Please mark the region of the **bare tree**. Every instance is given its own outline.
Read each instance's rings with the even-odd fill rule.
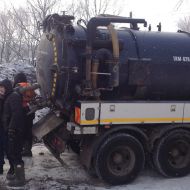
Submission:
[[[33,22],[34,23],[32,23],[35,28],[39,30],[37,30],[39,36],[41,36],[41,31],[40,33],[39,27],[36,26],[43,21],[46,17],[47,15],[52,13],[56,6],[59,2],[59,0],[28,0],[27,2],[28,6],[28,10],[30,11]]]
[[[177,4],[176,4],[174,9],[175,11],[179,10],[182,5],[183,4],[185,0],[178,0]]]
[[[188,32],[190,32],[190,16],[186,16],[188,17],[184,17],[184,18],[179,20],[177,26],[178,24],[178,28],[181,30]]]
[[[1,64],[3,60],[7,62],[13,61],[12,60],[15,56],[15,51],[16,53],[15,46],[13,49],[13,45],[15,45],[16,28],[14,24],[12,19],[9,17],[10,11],[2,13],[1,12],[0,19],[0,25],[1,23],[0,33],[1,47],[0,60]]]
[[[11,19],[15,22],[19,29],[17,30],[19,31],[17,35],[18,40],[18,44],[23,45],[21,46],[25,49],[22,51],[23,55],[23,59],[28,59],[32,64],[35,63],[35,59],[36,51],[41,35],[41,31],[39,27],[38,27],[40,22],[41,24],[44,19],[45,19],[47,15],[51,13],[55,6],[58,1],[56,0],[28,0],[27,3],[27,8],[23,8],[15,9],[13,6],[12,10],[12,14]],[[22,39],[26,43],[22,44]],[[21,52],[21,47],[19,46],[20,47],[19,52]]]
[[[4,61],[9,62],[13,60],[28,60],[32,63],[36,62],[35,61],[36,51],[41,35],[42,30],[39,30],[39,22],[42,23],[46,16],[54,12],[58,12],[58,10],[62,9],[62,11],[66,10],[68,14],[72,14],[78,18],[82,18],[88,21],[91,17],[96,16],[100,14],[114,14],[118,15],[121,11],[122,4],[120,0],[71,0],[69,4],[62,0],[27,0],[27,7],[22,7],[17,9],[13,7],[7,11],[0,11],[0,64]],[[64,2],[65,3],[63,6],[60,4]]]
[[[72,0],[70,4],[67,7],[67,12],[71,14],[78,18],[83,18],[86,22],[89,21],[90,18],[101,14],[111,14],[118,15],[121,13],[122,7],[122,1],[118,0]]]
[[[6,39],[7,41],[7,36],[6,29],[4,25],[5,14],[3,13],[1,13],[0,18],[0,26],[1,24],[0,33],[0,44],[1,42],[0,47],[0,63],[4,62],[3,61],[3,57],[5,49]]]

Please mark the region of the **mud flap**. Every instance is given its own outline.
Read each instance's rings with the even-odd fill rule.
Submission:
[[[58,136],[54,132],[58,127],[64,124],[64,120],[58,117],[52,112],[50,112],[44,117],[40,120],[34,125],[32,130],[33,134],[38,140],[42,140],[43,139],[44,144],[53,155],[61,164],[63,166],[67,166],[61,158],[60,155],[65,149],[65,144],[63,140]]]
[[[43,139],[43,141],[48,150],[52,153],[55,158],[59,161],[62,166],[67,167],[67,165],[60,156],[61,152],[65,151],[64,150],[62,151],[61,151],[55,148],[57,147],[53,146],[52,141],[52,139],[49,139],[49,136],[45,136]],[[63,148],[65,149],[65,147]]]
[[[58,127],[65,122],[64,121],[64,120],[56,116],[55,113],[51,112],[49,113],[35,124],[34,125],[32,131],[33,135],[39,140],[40,140],[46,135]]]

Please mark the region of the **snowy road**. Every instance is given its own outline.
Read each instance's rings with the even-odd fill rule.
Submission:
[[[143,171],[137,179],[132,183],[128,185],[118,186],[110,186],[97,179],[90,176],[88,174],[83,168],[80,164],[78,156],[71,152],[67,152],[63,154],[63,159],[67,164],[67,168],[63,168],[59,163],[49,152],[42,144],[38,144],[33,147],[33,159],[28,159],[30,158],[25,159],[26,173],[27,185],[26,183],[25,189],[30,190],[76,190],[108,190],[106,189],[115,190],[188,190],[190,186],[190,175],[186,177],[175,179],[167,179],[162,177],[155,172],[149,170]],[[5,176],[0,176],[0,190],[6,190],[5,185]],[[7,173],[8,166],[6,163],[5,169]]]

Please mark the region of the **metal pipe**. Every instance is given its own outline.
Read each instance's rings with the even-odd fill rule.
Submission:
[[[95,90],[97,87],[97,80],[98,74],[97,76],[99,65],[99,60],[98,59],[94,59],[92,65],[92,73],[91,71],[92,79],[92,86]]]
[[[119,43],[117,33],[112,24],[109,24],[111,25],[107,25],[109,26],[107,27],[111,36],[112,40],[113,50],[113,55],[114,59],[113,64],[114,64],[112,70],[112,79],[111,84],[114,88],[115,87],[119,86]]]
[[[92,49],[92,45],[96,37],[96,28],[99,26],[107,26],[111,23],[130,23],[133,27],[133,29],[138,29],[137,26],[138,23],[142,23],[142,24],[146,25],[146,21],[143,19],[136,19],[124,17],[95,17],[91,19],[90,20],[87,25],[87,35],[86,52],[87,55],[86,60],[86,79],[87,83],[90,83],[91,81],[91,73],[90,75],[91,69],[91,59]],[[116,83],[115,86],[117,86]]]
[[[87,83],[90,83],[91,81],[91,59],[92,47],[91,46],[87,46],[86,49],[86,55],[87,53],[86,57],[87,55],[86,62],[86,79]],[[88,84],[87,84],[88,86],[90,85]]]
[[[147,24],[146,23],[145,19],[137,19],[125,17],[94,17],[92,18],[91,18],[87,25],[87,46],[89,46],[91,47],[96,35],[96,28],[99,26],[107,26],[111,23],[130,23],[134,26],[135,26],[139,23],[143,24]]]
[[[110,51],[106,49],[102,48],[102,49],[97,50],[95,55],[95,59],[93,60],[92,67],[91,75],[92,77],[92,84],[94,89],[98,88],[97,87],[98,71],[100,63],[101,62],[108,62],[112,60],[113,58],[113,57]],[[108,73],[107,73],[103,75],[108,75]]]

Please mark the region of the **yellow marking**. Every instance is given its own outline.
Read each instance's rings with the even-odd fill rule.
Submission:
[[[190,121],[190,118],[183,118],[183,121]]]
[[[152,122],[171,122],[182,121],[182,118],[111,118],[109,119],[103,119],[99,122],[104,123],[124,123],[124,122],[128,123],[132,122],[131,123],[135,122],[134,123],[138,122],[136,123]]]
[[[58,56],[57,50],[55,37],[54,36],[52,40],[54,55],[54,64],[56,64],[57,66],[58,62],[57,64],[58,59],[57,54]],[[56,88],[55,90],[57,81],[57,75],[58,77],[57,73],[54,73],[53,81],[52,90],[52,96],[56,95],[55,94],[55,92]]]
[[[112,118],[108,119],[102,119],[101,118],[100,123],[107,123],[105,124],[110,123],[149,123],[154,122],[152,123],[156,122],[160,123],[169,122],[173,123],[174,122],[181,122],[183,121],[183,118]],[[98,120],[89,120],[91,121],[85,120],[81,120],[80,124],[82,125],[86,125],[97,124],[99,123]],[[190,118],[185,118],[184,120],[189,120],[190,122]]]
[[[98,120],[88,120],[90,121],[86,120],[81,120],[80,123],[80,125],[87,125],[98,124],[99,123]]]

